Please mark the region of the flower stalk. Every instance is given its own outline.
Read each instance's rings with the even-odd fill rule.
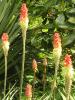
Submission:
[[[36,77],[36,73],[38,69],[37,68],[37,63],[35,59],[33,59],[32,64],[32,68],[34,72],[34,76],[33,83],[33,96],[32,96],[34,100],[34,98],[35,87]]]
[[[25,59],[25,46],[26,42],[25,44],[26,40],[26,32],[24,37],[22,37],[23,41],[23,50],[22,61],[22,65],[21,74],[20,87],[20,100],[21,100],[22,88],[24,75],[24,71]]]
[[[22,65],[21,74],[20,87],[20,100],[21,100],[22,91],[23,83],[24,74],[25,60],[25,52],[26,38],[26,34],[28,26],[28,10],[25,3],[23,3],[20,10],[20,16],[19,23],[22,30],[22,36],[23,44],[23,48],[22,61]]]
[[[72,79],[68,76],[65,76],[65,91],[66,95],[65,93],[66,99],[66,100],[70,100],[70,96],[72,83]]]
[[[7,76],[7,56],[5,56],[5,76],[4,87],[4,98],[6,94],[6,88]]]
[[[43,91],[45,91],[46,81],[46,70],[47,64],[47,60],[48,59],[44,58],[43,63],[44,68],[43,77]]]
[[[7,33],[3,33],[2,38],[2,46],[4,54],[5,62],[5,73],[4,86],[4,98],[6,94],[6,88],[7,76],[7,59],[8,55],[9,47],[8,34]]]
[[[34,100],[35,96],[34,98],[35,88],[36,77],[36,73],[34,71],[34,75],[33,84],[33,95],[32,96],[33,100]]]

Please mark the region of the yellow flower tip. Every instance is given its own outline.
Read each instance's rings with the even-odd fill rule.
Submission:
[[[60,58],[62,54],[62,48],[61,47],[59,48],[54,48],[53,51],[53,57],[56,59],[60,59]]]
[[[4,42],[3,43],[3,49],[7,50],[8,52],[9,48],[9,44],[10,45],[8,41]]]
[[[20,21],[19,23],[22,30],[26,30],[27,31],[29,21],[28,17],[26,18],[25,19]]]

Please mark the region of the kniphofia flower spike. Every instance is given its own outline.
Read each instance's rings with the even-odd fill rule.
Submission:
[[[19,20],[21,28],[23,29],[21,30],[27,30],[28,26],[28,21],[29,23],[28,16],[28,9],[25,3],[23,3],[20,10],[20,16]]]
[[[28,9],[25,3],[23,3],[20,10],[20,15],[19,22],[22,32],[23,45],[23,49],[22,60],[22,65],[21,74],[20,87],[20,100],[21,100],[22,91],[23,83],[24,74],[25,62],[25,52],[26,38],[26,34],[28,27],[28,21],[29,23],[28,16]]]
[[[57,86],[56,82],[57,84],[56,80],[57,81],[58,70],[59,68],[60,58],[62,53],[61,40],[60,36],[58,32],[55,32],[53,36],[53,56],[55,67],[54,79],[52,83],[52,89],[51,87],[52,94],[53,96],[53,92],[54,94]]]
[[[65,68],[66,67],[72,67],[72,64],[71,55],[66,54],[64,61]]]
[[[53,47],[54,47],[53,51],[53,55],[55,60],[58,59],[59,60],[62,53],[61,40],[60,36],[58,32],[55,32],[53,38]]]
[[[32,65],[33,71],[36,72],[37,70],[37,61],[34,59],[33,58]]]
[[[58,48],[61,47],[61,40],[60,36],[58,32],[55,32],[53,38],[53,46],[54,48]]]
[[[29,84],[27,84],[25,90],[25,96],[31,98],[32,96],[32,86]]]
[[[69,100],[70,99],[70,95],[72,83],[73,73],[73,69],[71,57],[70,55],[66,54],[65,58],[64,59],[64,67],[65,65],[64,70],[65,74],[64,72],[65,80],[65,90],[66,100]]]
[[[7,58],[9,49],[9,45],[8,34],[7,33],[3,33],[1,40],[2,38],[2,47],[4,52],[5,62],[5,73],[4,86],[4,98],[6,94],[6,87],[7,75]]]
[[[73,77],[73,68],[72,64],[71,55],[66,54],[66,55],[64,59],[64,65],[67,70],[67,73],[66,74],[71,77]]]
[[[8,55],[9,47],[9,43],[8,34],[7,33],[3,33],[2,38],[2,44],[3,50],[5,55]]]

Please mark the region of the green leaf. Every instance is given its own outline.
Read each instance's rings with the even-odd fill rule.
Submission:
[[[70,94],[70,100],[74,100],[74,99]]]
[[[69,45],[70,44],[75,41],[75,34],[73,33],[67,36],[67,37],[63,39],[63,46]]]
[[[68,20],[68,22],[73,23],[71,24],[75,24],[75,17],[70,17]]]
[[[64,94],[60,91],[59,92],[63,100],[66,100],[66,98]]]
[[[75,0],[71,0],[73,1],[71,2],[75,4]]]
[[[75,14],[75,8],[72,8],[66,13]]]
[[[55,21],[58,26],[64,24],[65,18],[64,14],[59,14]]]

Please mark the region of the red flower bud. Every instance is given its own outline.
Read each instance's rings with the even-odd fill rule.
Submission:
[[[27,84],[25,90],[25,96],[28,97],[32,97],[32,86],[29,84]]]
[[[36,72],[37,70],[37,63],[35,59],[33,59],[32,64],[33,71]]]
[[[23,3],[21,7],[20,14],[20,20],[24,20],[27,16],[28,18],[28,10],[25,3]]]
[[[64,65],[67,67],[72,67],[72,61],[70,55],[66,54],[64,61]]]
[[[4,56],[5,54],[7,57],[8,53],[9,47],[8,34],[7,33],[3,33],[1,40],[2,38],[2,47],[4,52]]]
[[[61,45],[61,40],[60,36],[58,32],[56,32],[55,34],[54,32],[53,41],[53,47],[56,48],[60,47]]]
[[[8,41],[8,34],[7,33],[3,33],[2,38],[2,40],[3,42]]]

